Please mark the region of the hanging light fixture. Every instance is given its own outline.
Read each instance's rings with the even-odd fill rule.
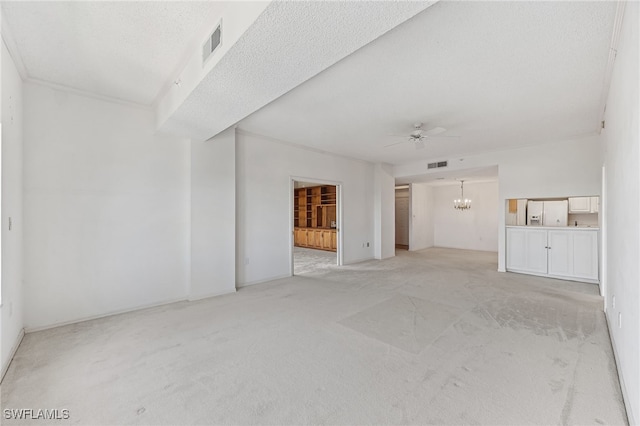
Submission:
[[[464,183],[464,180],[461,180],[461,196],[459,199],[455,199],[454,202],[454,208],[460,210],[467,210],[471,208],[471,200],[466,198],[464,198],[464,191],[463,187]]]

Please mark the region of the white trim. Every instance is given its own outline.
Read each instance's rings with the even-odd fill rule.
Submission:
[[[49,88],[55,90],[71,93],[75,95],[93,99],[116,104],[138,109],[146,111],[153,112],[152,106],[149,106],[140,104],[105,95],[95,93],[47,81],[28,77],[24,82]]]
[[[25,328],[21,329],[15,342],[10,353],[8,360],[5,366],[4,365],[0,374],[0,384],[1,384],[7,372],[16,353],[23,339],[25,334]]]
[[[599,106],[599,110],[601,115],[600,120],[604,120],[606,105],[609,93],[615,60],[616,59],[623,19],[626,1],[618,1],[615,16],[613,29],[609,51],[602,88],[601,96]],[[600,127],[599,132],[603,129]]]
[[[344,263],[344,265],[351,265],[368,261],[375,260],[385,260],[383,259],[376,259],[375,257],[371,256],[372,257],[368,257],[350,260],[349,262]]]
[[[74,88],[60,84],[47,81],[31,77],[28,72],[25,66],[5,17],[2,14],[1,21],[1,27],[2,39],[15,65],[18,72],[25,83],[35,84],[51,88],[56,90],[63,91],[86,97],[145,110],[149,111],[153,111],[153,106],[140,104],[135,102],[129,101],[106,95],[99,94],[80,89]]]
[[[308,183],[312,183],[320,185],[332,185],[337,186],[342,185],[342,181],[337,181],[307,177],[292,175],[290,175],[291,180],[294,181],[298,181]]]
[[[240,289],[241,288],[259,284],[267,283],[268,282],[277,280],[291,277],[291,275],[289,274],[284,274],[282,275],[274,276],[269,278],[252,281],[244,283],[237,283],[236,285],[236,289]]]
[[[295,184],[295,179],[290,176],[289,201],[290,222],[289,243],[290,276],[294,276],[294,265],[295,261],[294,257],[295,237]]]
[[[236,288],[233,289],[220,292],[215,292],[197,296],[198,297],[190,297],[186,300],[189,302],[192,302],[201,300],[215,297],[229,294],[236,293]]]
[[[600,266],[599,270],[600,278],[600,294],[604,299],[604,311],[607,311],[608,296],[607,293],[607,240],[608,237],[607,232],[607,202],[606,179],[606,170],[604,164],[602,167],[602,185],[598,218],[599,218],[600,236],[599,242],[600,246]]]
[[[26,80],[29,76],[23,61],[16,44],[12,33],[8,25],[4,14],[0,14],[1,16],[1,32],[3,41],[9,53],[22,80]]]
[[[408,241],[408,246],[407,251],[417,251],[411,249],[415,245],[413,241],[413,216],[414,218],[413,211],[413,183],[407,184],[409,196],[408,207],[408,226],[409,230]],[[397,198],[394,192],[394,210],[397,204]],[[394,248],[396,241],[396,235],[394,231]],[[395,188],[398,189],[398,187]]]
[[[93,316],[84,317],[72,320],[36,327],[25,327],[25,332],[28,333],[36,332],[73,324],[99,319],[122,314],[148,309],[180,302],[189,301],[184,297],[172,299],[131,308],[127,308]]]
[[[616,349],[616,345],[614,342],[613,334],[610,322],[608,316],[605,312],[605,318],[610,339],[610,342],[614,358],[619,383],[627,416],[627,424],[632,425],[639,425],[638,421],[640,419],[636,419],[634,414],[632,411],[632,405],[628,398],[628,394],[624,378],[620,369],[619,362],[619,358]]]
[[[336,188],[337,212],[337,266],[343,266],[344,262],[344,243],[343,220],[344,215],[343,204],[343,187],[342,183],[334,185],[336,186]]]
[[[549,278],[567,281],[579,282],[589,284],[594,284],[598,285],[600,281],[586,278],[564,276],[560,276],[541,273],[530,272],[511,268],[506,268],[506,272],[516,273],[520,274],[531,275],[547,278]]]

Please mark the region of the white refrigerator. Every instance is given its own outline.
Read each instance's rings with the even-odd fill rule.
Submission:
[[[562,200],[560,201],[528,201],[527,206],[527,225],[534,226],[568,226],[568,200]]]

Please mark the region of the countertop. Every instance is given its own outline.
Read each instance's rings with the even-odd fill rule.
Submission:
[[[554,230],[552,229],[571,230],[597,230],[601,229],[597,226],[577,225],[579,226],[545,226],[513,225],[507,225],[506,228],[516,228],[539,229],[549,229]]]

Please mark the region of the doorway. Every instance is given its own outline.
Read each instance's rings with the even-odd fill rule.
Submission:
[[[335,183],[292,178],[292,201],[291,205],[292,221],[291,244],[292,254],[291,259],[292,275],[314,274],[321,273],[341,264],[341,241],[340,224],[341,220],[340,199],[340,185]]]
[[[410,223],[409,217],[410,213],[410,189],[408,185],[404,185],[395,187],[395,243],[396,249],[409,250],[409,245]]]

